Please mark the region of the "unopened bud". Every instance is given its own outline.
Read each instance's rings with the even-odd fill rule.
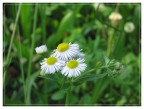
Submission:
[[[133,23],[134,22],[127,22],[124,27],[125,32],[130,33],[134,31],[135,27]]]
[[[115,26],[119,23],[120,20],[122,20],[122,15],[118,12],[112,12],[109,16],[109,20],[110,20],[112,25]]]

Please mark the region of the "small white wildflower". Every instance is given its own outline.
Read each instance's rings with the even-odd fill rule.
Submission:
[[[132,23],[134,22],[127,22],[124,26],[124,28],[125,32],[130,33],[134,31],[135,27],[136,26]]]
[[[76,57],[77,57],[80,52],[79,49],[79,45],[78,44],[74,44],[68,43],[70,44],[66,43],[63,43],[59,44],[56,50],[55,49],[52,55],[64,61],[67,61],[72,59]]]
[[[10,31],[13,31],[16,24],[15,23],[11,23],[9,27]]]
[[[46,58],[42,61],[44,62],[39,63],[41,64],[41,67],[42,71],[48,74],[53,74],[57,71],[60,71],[63,67],[65,64],[65,62],[61,60],[60,60],[57,58],[53,56],[48,57],[50,58]]]
[[[65,67],[62,69],[61,73],[66,76],[71,77],[75,77],[79,76],[81,72],[82,72],[86,69],[87,65],[84,63],[84,59],[80,59],[80,58],[76,60],[71,60],[67,62]]]
[[[122,16],[119,12],[112,12],[109,16],[109,20],[110,20],[112,25],[115,26],[117,25],[120,20],[122,20],[123,17]]]
[[[36,53],[40,53],[38,54],[43,53],[47,51],[47,46],[45,45],[40,46],[35,48]]]
[[[112,12],[109,17],[110,20],[115,20],[113,21],[121,20],[122,19],[122,15],[120,13],[116,12]]]

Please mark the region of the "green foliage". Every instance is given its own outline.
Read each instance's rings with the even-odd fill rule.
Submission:
[[[141,105],[141,49],[140,51],[141,43],[141,27],[140,23],[141,19],[141,4],[137,3],[131,4],[106,4],[108,3],[100,4],[69,4],[61,3],[57,4],[51,3],[52,4],[37,4],[37,9],[38,9],[36,18],[34,18],[35,8],[36,4],[22,4],[19,19],[14,36],[12,47],[8,63],[5,62],[8,55],[9,44],[13,30],[12,24],[14,23],[18,10],[18,4],[5,4],[3,18],[4,25],[3,48],[4,60],[3,64],[4,70],[4,82],[3,86],[4,90],[4,105],[56,105],[64,105],[65,101],[66,90],[71,88],[70,105],[137,105]],[[62,76],[60,72],[57,72],[56,75],[50,74],[45,74],[40,71],[40,62],[50,54],[52,49],[54,49],[60,42],[67,42],[78,43],[83,50],[87,67],[86,71],[81,73],[80,77],[74,78],[69,78]],[[116,10],[124,17],[119,21],[117,25],[113,25],[109,19],[109,15]],[[42,44],[46,44],[48,48],[48,52],[44,56],[36,54],[32,49]],[[135,27],[134,31],[128,34],[124,29],[126,22],[132,22]],[[30,67],[31,71],[28,77],[28,62],[31,62]],[[32,54],[30,58],[30,53]]]
[[[104,74],[90,74],[78,77],[78,79],[77,77],[73,83],[73,85],[75,85],[76,86],[81,84],[87,81],[97,80],[98,79],[102,78],[108,74],[106,73]]]
[[[32,24],[33,16],[32,18],[33,9],[33,5],[31,4],[22,4],[20,16],[20,22],[23,35],[23,37],[28,38],[30,38],[31,33],[32,29]]]
[[[52,100],[56,100],[56,101],[60,100],[65,96],[65,92],[63,90],[59,90],[61,91],[58,91],[52,95]]]
[[[76,8],[76,9],[72,11],[69,11],[63,18],[60,23],[58,30],[57,30],[56,34],[48,39],[47,43],[49,47],[54,46],[56,46],[57,43],[61,41],[64,35],[64,33],[68,31],[73,28],[74,22],[74,21],[76,18],[76,16],[80,8],[80,6],[79,6],[77,7]]]

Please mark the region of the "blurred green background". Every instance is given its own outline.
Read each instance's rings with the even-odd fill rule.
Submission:
[[[34,48],[43,44],[46,44],[48,48],[48,54],[59,45],[58,44],[62,42],[70,42],[79,44],[85,54],[85,59],[88,66],[87,70],[91,69],[104,59],[104,55],[111,59],[115,59],[123,63],[125,71],[115,78],[109,77],[89,82],[84,83],[81,85],[72,89],[72,94],[69,102],[73,105],[141,105],[141,35],[141,4],[137,3],[122,4],[120,3],[116,4],[104,3],[99,4],[95,3],[87,4],[74,4],[58,3],[59,4],[48,3],[44,4],[3,4],[3,29],[4,27],[3,35],[3,52],[4,60],[3,65],[4,69],[3,76],[3,99],[4,105],[26,105],[24,104],[33,105],[64,105],[65,99],[65,91],[59,90],[55,82],[38,77],[40,70],[40,63],[43,58],[39,55],[36,54]],[[131,25],[126,25],[127,22],[131,22]],[[118,14],[112,15],[113,11]]]

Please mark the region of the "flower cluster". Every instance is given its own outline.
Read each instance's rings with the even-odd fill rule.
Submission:
[[[62,43],[57,46],[57,47],[48,58],[44,58],[44,60],[39,64],[41,64],[41,68],[44,73],[49,74],[53,74],[58,71],[62,71],[61,72],[64,76],[71,77],[75,77],[79,76],[81,72],[85,70],[87,66],[84,62],[85,60],[83,59],[84,55],[85,54],[81,52],[81,49],[79,49],[79,45],[78,44],[66,43]],[[46,45],[41,45],[43,46],[38,47],[35,49],[37,53],[47,52],[46,51],[47,49]]]

